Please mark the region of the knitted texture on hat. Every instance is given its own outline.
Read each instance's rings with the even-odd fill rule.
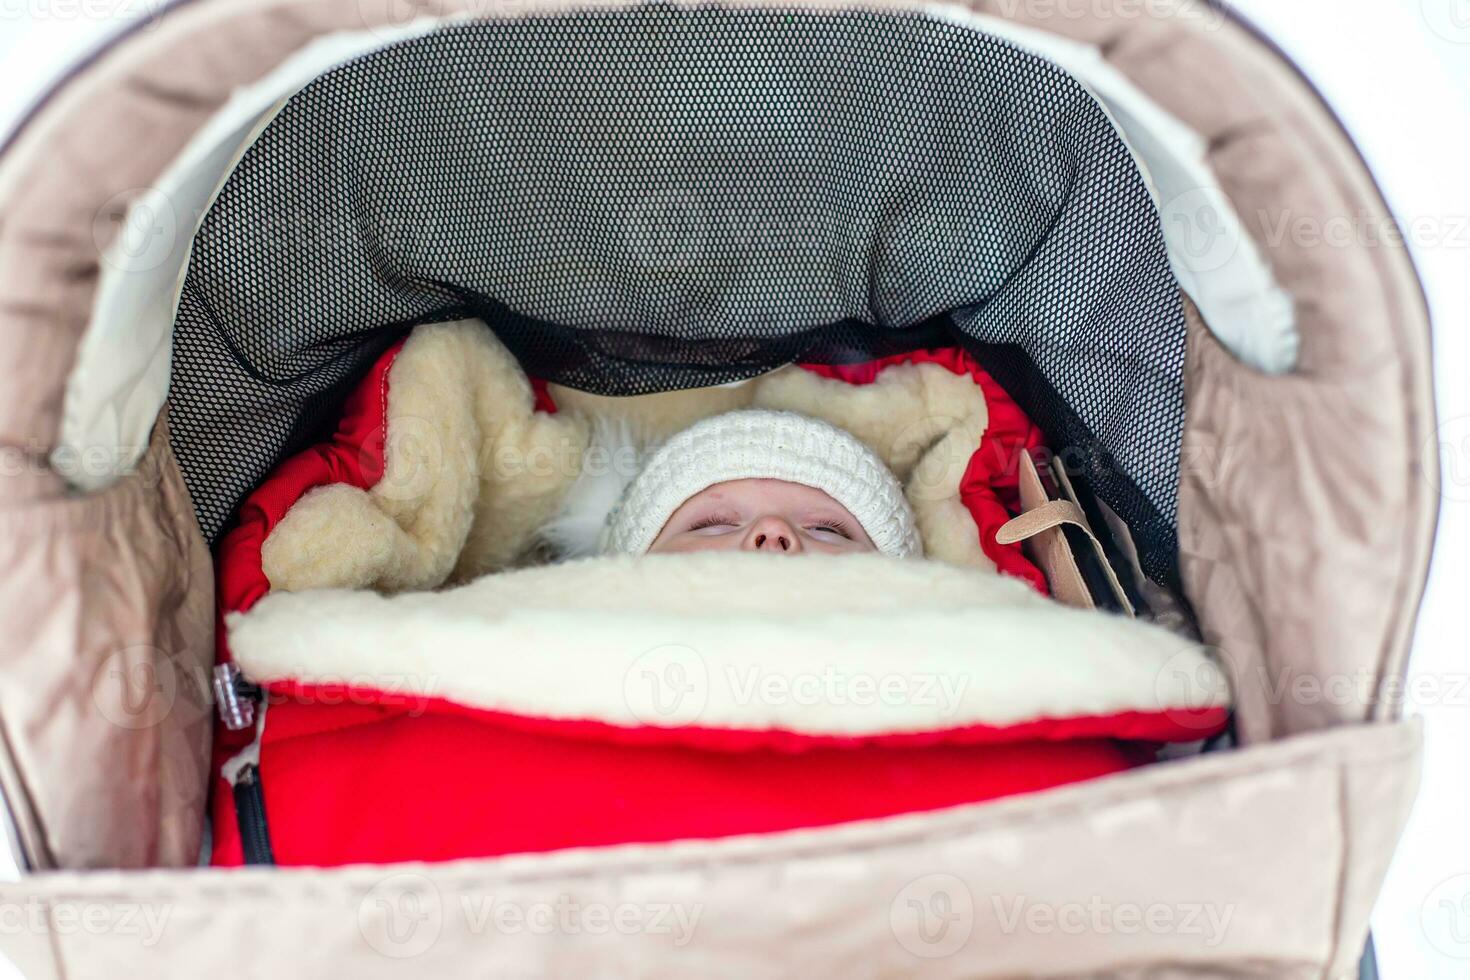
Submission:
[[[860,440],[840,428],[796,413],[760,410],[741,410],[702,420],[672,437],[651,456],[608,516],[602,550],[613,553],[645,554],[672,515],[688,498],[716,484],[743,479],[776,479],[820,489],[846,508],[858,521],[881,553],[899,558],[922,555],[914,514],[895,475]]]

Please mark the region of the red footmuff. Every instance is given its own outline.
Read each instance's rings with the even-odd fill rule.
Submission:
[[[1220,732],[1228,721],[1227,685],[1203,650],[1163,629],[1111,615],[1070,609],[1045,597],[1045,580],[1018,550],[994,539],[1015,508],[1016,455],[1039,444],[1039,434],[975,363],[958,351],[930,352],[857,367],[810,369],[824,384],[867,385],[896,365],[929,364],[970,380],[983,394],[987,418],[956,490],[989,567],[866,556],[779,561],[752,554],[594,558],[474,576],[442,590],[286,589],[273,582],[262,546],[295,505],[315,489],[341,485],[366,491],[384,477],[398,345],[388,351],[350,397],[336,438],[286,461],[251,496],[219,551],[220,641],[217,693],[232,725],[219,739],[213,863],[310,865],[431,860],[788,830],[990,800],[1117,772],[1153,760],[1160,743],[1197,741]],[[555,412],[550,394],[537,385],[536,410]]]

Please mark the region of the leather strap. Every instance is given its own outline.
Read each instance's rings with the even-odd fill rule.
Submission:
[[[1002,544],[1012,544],[1029,539],[1040,533],[1065,524],[1071,524],[1084,530],[1091,538],[1096,539],[1080,508],[1069,500],[1053,500],[1013,518],[998,530],[996,540]]]
[[[1025,541],[1065,524],[1070,524],[1080,528],[1086,533],[1115,595],[1128,616],[1134,616],[1134,610],[1122,588],[1115,571],[1107,560],[1102,546],[1078,505],[1071,500],[1059,499],[1047,502],[1014,518],[999,529],[995,538],[1003,545]],[[1069,559],[1065,570],[1057,568],[1054,562],[1046,571],[1053,577],[1066,574],[1067,581],[1052,581],[1054,594],[1070,604],[1092,607],[1092,600],[1081,598],[1088,595],[1074,560]],[[1059,541],[1054,547],[1066,549],[1066,545]]]

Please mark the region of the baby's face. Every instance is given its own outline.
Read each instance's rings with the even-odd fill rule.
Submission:
[[[873,541],[849,511],[824,492],[801,484],[769,479],[743,479],[714,485],[688,499],[674,512],[649,549],[649,553],[674,553],[700,551],[749,551],[792,556],[806,554],[846,554],[876,551]]]

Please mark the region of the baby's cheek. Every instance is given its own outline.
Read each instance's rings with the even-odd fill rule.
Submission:
[[[707,551],[730,550],[738,546],[738,537],[733,535],[705,536],[683,534],[674,536],[663,542],[655,542],[649,553],[685,553]]]
[[[807,541],[807,549],[811,552],[821,554],[852,554],[875,550],[872,546],[854,540],[835,542],[810,537]]]

